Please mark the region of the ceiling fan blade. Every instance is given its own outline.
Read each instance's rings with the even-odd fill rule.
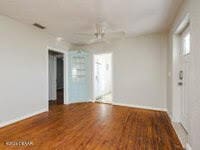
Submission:
[[[119,32],[109,32],[105,34],[105,39],[113,39],[124,38],[125,36],[125,32],[121,31]]]
[[[103,43],[110,44],[111,42],[109,40],[105,39],[99,39],[101,40],[95,39],[90,40],[87,44],[92,44]]]
[[[90,37],[95,35],[92,33],[76,33],[76,35],[81,36],[89,36]]]

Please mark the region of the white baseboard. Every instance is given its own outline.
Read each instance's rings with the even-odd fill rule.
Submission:
[[[93,102],[94,104],[95,100],[91,99],[90,99],[89,102]]]
[[[172,116],[174,115],[169,115],[172,122],[175,122],[178,123],[182,121],[176,117]]]
[[[167,111],[167,113],[170,119],[170,121],[174,122],[174,119],[171,114]]]
[[[180,123],[178,122],[181,122],[175,119],[174,118],[173,116],[169,115],[170,118],[172,122]]]
[[[83,103],[94,102],[93,100],[89,99],[90,100],[81,101],[69,102],[68,100],[68,103],[66,105],[79,103]]]
[[[19,117],[16,118],[8,121],[2,122],[0,124],[0,128],[4,127],[11,124],[15,123],[19,121],[22,121],[23,120],[31,117],[37,115],[41,113],[49,111],[48,110],[48,108],[43,108],[45,109],[42,109],[38,111],[34,112],[30,114],[29,114]]]
[[[137,108],[146,109],[150,110],[163,111],[167,112],[167,109],[165,108],[157,108],[149,106],[145,106],[135,105],[130,104],[118,103],[114,102],[111,104],[116,105],[123,106]]]
[[[186,150],[192,150],[192,148],[190,144],[188,142],[186,145]]]

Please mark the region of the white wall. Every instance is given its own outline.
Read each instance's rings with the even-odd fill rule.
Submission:
[[[114,100],[113,98],[114,103],[118,103],[145,107],[158,108],[166,108],[166,94],[167,66],[166,62],[167,56],[167,34],[152,34],[133,38],[115,41],[109,44],[96,44],[88,46],[82,48],[86,49],[92,52],[90,53],[96,54],[109,52],[113,52],[113,84],[114,89],[113,94]]]
[[[47,46],[58,48],[67,49],[65,43],[61,42],[59,43],[55,41],[55,38],[49,35],[42,31],[28,25],[25,25],[4,16],[0,16],[0,66],[1,70],[0,77],[1,75],[0,82],[0,127],[11,122],[42,111],[48,110],[48,55]]]

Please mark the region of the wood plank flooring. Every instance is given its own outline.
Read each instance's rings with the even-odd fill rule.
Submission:
[[[127,107],[115,106],[107,104],[91,103],[78,103],[80,104],[61,105],[51,106],[50,111],[19,122],[9,126],[0,129],[0,150],[9,149],[15,149],[48,150],[181,150],[183,149],[171,124],[166,112],[155,111],[132,108]],[[28,141],[32,142],[32,145],[26,146],[20,146],[6,145],[6,142],[16,142],[19,141]]]

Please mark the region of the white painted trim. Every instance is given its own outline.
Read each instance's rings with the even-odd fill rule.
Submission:
[[[114,102],[113,101],[112,105],[124,106],[128,107],[137,108],[146,109],[150,110],[163,111],[167,112],[167,109],[165,108],[157,108],[149,106],[133,105],[131,104],[118,103]]]
[[[188,142],[186,145],[186,150],[192,150],[192,148],[190,144]]]
[[[179,23],[178,22],[176,29],[175,27],[175,32],[173,33],[177,34],[181,34],[185,28],[189,25],[190,21],[190,14],[188,13],[184,15],[183,18],[182,17]]]
[[[179,121],[177,120],[172,116],[168,114],[168,116],[169,116],[171,121],[177,123],[179,123]]]
[[[176,122],[172,115],[172,113],[171,115],[167,109],[167,113],[169,117],[172,122]],[[178,122],[177,121],[177,123],[178,123]]]
[[[63,50],[48,46],[47,47],[47,56],[50,49],[51,50],[58,52],[63,53],[64,57],[64,104],[68,104],[69,103],[68,96],[68,81],[67,83],[68,79],[68,58],[67,60],[68,56],[68,52],[67,50]],[[49,72],[48,67],[47,65],[47,79],[48,83],[46,84],[48,84],[47,87],[48,85],[47,97],[49,97]],[[48,65],[49,61],[49,59],[48,57],[47,64]],[[49,100],[49,98],[47,98],[47,103]]]
[[[115,72],[114,68],[115,70],[115,65],[114,67],[115,61],[114,63],[115,59],[115,51],[111,52],[112,57],[111,55],[112,59],[112,65],[111,63],[112,67],[112,82],[111,80],[112,84],[112,103],[113,103],[115,95],[115,91],[113,90],[115,90],[114,86],[115,82],[114,84],[115,76],[114,78],[115,75],[114,70]]]
[[[181,120],[181,97],[180,88],[177,84],[179,80],[177,77],[177,75],[180,69],[180,54],[181,50],[180,35],[184,30],[190,22],[190,13],[189,15],[188,13],[183,16],[182,17],[176,25],[172,31],[172,51],[172,87],[172,114],[171,118],[173,122],[180,122]]]
[[[93,99],[89,99],[89,102],[95,102],[95,100]]]
[[[91,88],[92,92],[92,98],[94,102],[96,101],[95,92],[95,70],[94,72],[95,68],[95,54],[92,54],[92,59],[91,57],[92,61],[92,71],[91,69],[92,77],[92,90]]]
[[[44,112],[48,112],[48,108],[43,108],[45,109],[42,109],[38,111],[32,113],[19,117],[16,118],[5,122],[1,122],[0,124],[0,128],[4,127],[11,124],[15,123],[19,121],[22,121],[23,120],[34,116]]]

